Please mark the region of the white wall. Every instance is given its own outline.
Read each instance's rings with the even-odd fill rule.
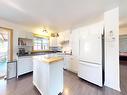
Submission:
[[[127,35],[127,26],[125,27],[120,27],[120,30],[119,35]]]
[[[120,39],[119,42],[119,51],[122,52],[127,52],[127,35],[121,35],[119,39]]]
[[[119,42],[119,48],[120,50],[118,51],[123,52],[127,52],[127,25],[124,25],[124,24],[120,26],[119,35],[120,35]]]
[[[115,8],[115,9],[105,12],[104,15],[105,31],[105,85],[116,90],[120,91],[120,80],[119,76],[120,78],[119,71],[119,8]],[[114,33],[109,32],[111,31]]]
[[[32,32],[32,30],[24,26],[18,24],[12,23],[8,21],[1,19],[0,20],[0,27],[3,27],[13,29],[13,38],[14,36],[13,41],[13,48],[14,46],[13,51],[13,59],[16,59],[16,55],[18,48],[18,37],[20,33],[25,32]]]

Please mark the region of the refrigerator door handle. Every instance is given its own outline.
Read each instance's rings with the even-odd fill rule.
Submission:
[[[100,65],[102,64],[96,63],[85,61],[81,61],[80,59],[80,64],[82,64],[90,66],[98,67]]]
[[[79,50],[80,48],[80,38],[79,40]],[[79,51],[79,57],[80,55],[80,49]]]

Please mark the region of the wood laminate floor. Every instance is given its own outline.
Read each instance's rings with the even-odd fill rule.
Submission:
[[[66,71],[64,71],[64,91],[62,95],[127,95],[127,62],[121,62],[122,64],[120,65],[121,73],[121,92],[116,91],[107,87],[105,87],[101,88],[88,82],[81,79],[77,77],[77,75],[73,73]],[[32,74],[27,74],[29,75],[25,75],[19,78],[19,80],[14,79],[8,80],[10,81],[0,80],[0,95],[40,95],[40,94],[34,86],[33,87],[32,80]]]

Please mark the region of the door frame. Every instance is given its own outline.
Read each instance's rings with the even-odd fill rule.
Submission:
[[[2,27],[0,27],[2,29],[7,30],[7,31],[9,35],[8,34],[9,38],[8,36],[9,40],[8,42],[10,43],[8,45],[10,46],[8,46],[10,54],[8,55],[10,56],[8,60],[12,61],[13,59],[13,29]]]

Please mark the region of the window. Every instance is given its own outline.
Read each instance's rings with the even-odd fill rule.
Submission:
[[[49,39],[47,38],[43,38],[35,37],[33,41],[33,50],[49,50]]]

